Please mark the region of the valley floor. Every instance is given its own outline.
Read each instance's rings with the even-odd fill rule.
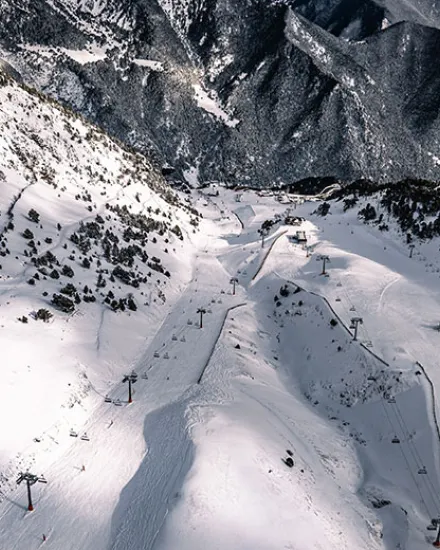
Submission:
[[[287,207],[247,191],[236,204],[233,193],[222,189],[217,197],[200,194],[196,206],[204,216],[191,278],[169,305],[166,315],[150,331],[131,366],[138,376],[131,405],[127,403],[127,385],[117,384],[107,392],[111,402],[105,402],[101,390],[75,425],[78,435],[86,433],[89,441],[68,436],[68,420],[58,450],[48,453],[33,451],[32,469],[43,468],[47,483],[33,486],[35,512],[27,513],[25,487],[5,493],[0,508],[0,548],[19,550],[38,548],[45,534],[44,548],[56,550],[216,550],[402,549],[417,550],[428,547],[436,535],[425,527],[440,514],[439,434],[436,424],[437,406],[430,388],[440,389],[440,373],[435,362],[439,333],[433,329],[440,304],[438,272],[425,272],[432,250],[422,250],[412,259],[396,234],[387,237],[336,210],[324,219],[312,214],[316,203],[303,203],[289,213],[307,218],[302,225],[313,249],[311,256],[291,238],[299,227],[277,224],[262,246],[258,231],[263,221],[285,213]],[[358,341],[352,340],[351,317],[362,317]],[[320,254],[329,255],[328,277],[321,275]],[[204,308],[203,328],[199,328],[199,308]],[[233,295],[231,276],[239,279]]]

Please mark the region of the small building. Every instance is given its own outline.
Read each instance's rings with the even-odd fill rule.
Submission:
[[[299,230],[297,230],[294,238],[296,242],[301,243],[307,243],[307,239],[305,231]]]

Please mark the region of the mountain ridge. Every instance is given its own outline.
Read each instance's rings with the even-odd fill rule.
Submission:
[[[438,41],[437,19],[425,2],[421,13],[430,13],[432,27],[420,26],[419,16],[406,23],[400,21],[406,11],[397,12],[392,2],[369,2],[372,12],[357,5],[345,13],[353,26],[358,20],[358,8],[376,22],[360,25],[369,32],[354,33],[349,40],[331,23],[346,4],[341,0],[325,7],[320,0],[240,3],[236,0],[225,2],[183,2],[134,0],[122,6],[119,2],[88,2],[67,0],[34,4],[21,0],[0,4],[8,24],[0,33],[0,57],[22,76],[24,81],[69,106],[116,137],[155,159],[156,166],[174,166],[171,181],[186,181],[194,185],[213,180],[239,185],[278,186],[309,177],[335,177],[344,183],[362,178],[384,181],[413,177],[436,180],[440,177],[440,134],[438,93],[440,79],[433,70]]]

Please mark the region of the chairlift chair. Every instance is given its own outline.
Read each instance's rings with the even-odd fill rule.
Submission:
[[[78,436],[77,432],[75,432],[72,428],[70,431],[70,436],[72,437],[76,437]]]
[[[425,466],[421,466],[423,467],[419,468],[418,473],[420,475],[427,475],[427,471]]]
[[[350,311],[356,311],[356,310],[355,306],[351,306],[350,309]]]
[[[117,399],[113,402],[114,404],[114,405],[118,406],[122,406],[122,404],[120,400],[121,399]]]
[[[342,283],[340,282],[338,282],[337,285],[337,287],[342,287]]]
[[[142,372],[141,378],[147,380],[148,378],[148,376],[146,372],[144,372],[143,374]]]
[[[435,525],[431,523],[427,526],[427,530],[432,531],[436,531],[437,529],[436,525]]]
[[[177,336],[173,334],[172,336],[172,340],[175,341],[177,341]]]
[[[187,324],[189,325],[193,325],[193,324],[192,320],[188,319]]]
[[[357,326],[353,323],[351,324],[350,324],[349,328],[351,329],[355,329],[356,327]]]
[[[337,302],[341,302],[341,298],[337,297],[335,301]]]
[[[112,401],[112,400],[109,396],[105,396],[104,402],[105,401],[107,403],[111,403]]]
[[[182,342],[186,342],[186,339],[184,335],[183,335],[180,340]]]
[[[79,438],[82,440],[86,441],[90,441],[90,440],[86,432],[84,432],[84,434]]]
[[[156,352],[155,351],[153,355],[155,358],[159,358],[160,356],[160,355],[157,351]]]
[[[400,439],[396,436],[394,436],[392,440],[392,443],[397,444],[401,443],[400,442]]]
[[[395,404],[396,403],[396,399],[395,398],[391,396],[391,397],[388,398],[387,402],[391,404]]]
[[[169,355],[168,352],[166,352],[163,357],[165,359],[169,359]]]

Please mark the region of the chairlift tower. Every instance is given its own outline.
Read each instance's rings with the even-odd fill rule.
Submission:
[[[204,328],[203,327],[203,315],[206,314],[206,309],[202,307],[197,309],[197,313],[201,314],[200,315],[200,329]]]
[[[264,245],[264,240],[267,235],[267,231],[264,229],[259,229],[258,232],[260,234],[261,238],[261,246],[263,249]]]
[[[238,278],[236,277],[232,277],[230,280],[230,282],[233,286],[233,295],[235,295],[236,291],[236,284],[238,284]]]
[[[137,380],[138,375],[134,372],[130,373],[132,374],[126,375],[125,375],[122,381],[124,383],[128,382],[129,394],[128,403],[132,403],[132,384],[134,384]]]
[[[317,257],[317,261],[322,261],[323,263],[323,265],[321,275],[326,275],[326,263],[330,263],[330,259],[328,255],[321,255]]]
[[[16,482],[19,486],[25,480],[27,488],[28,504],[28,511],[33,511],[34,509],[32,501],[31,492],[31,486],[38,482],[43,483],[48,483],[44,476],[38,476],[27,472],[23,473],[20,473]]]
[[[433,541],[433,546],[437,548],[440,548],[440,523],[437,523],[438,527],[438,530],[436,538],[434,542]]]
[[[360,317],[355,317],[351,318],[351,323],[350,328],[354,329],[354,332],[353,341],[356,341],[357,339],[358,328],[359,324],[363,325],[363,319]]]

